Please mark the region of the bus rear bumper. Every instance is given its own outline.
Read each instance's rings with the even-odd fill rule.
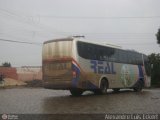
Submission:
[[[72,88],[70,81],[69,83],[65,83],[63,84],[61,83],[62,84],[55,83],[57,84],[48,82],[43,82],[43,87],[47,89],[51,89],[64,90],[68,90]]]

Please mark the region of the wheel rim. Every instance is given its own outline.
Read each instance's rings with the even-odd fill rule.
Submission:
[[[133,89],[138,92],[142,90],[142,86],[139,82],[136,87]]]
[[[142,87],[140,83],[137,88],[138,91],[141,91]]]
[[[104,86],[103,93],[107,93],[107,88],[105,87]]]
[[[101,87],[102,93],[105,93],[103,94],[107,93],[107,82],[106,81],[102,81]]]

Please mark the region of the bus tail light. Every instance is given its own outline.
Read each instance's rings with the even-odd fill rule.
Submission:
[[[76,71],[72,71],[72,77],[75,78],[77,77],[77,75]]]

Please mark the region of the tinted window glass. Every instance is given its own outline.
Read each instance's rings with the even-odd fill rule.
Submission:
[[[82,57],[86,59],[90,59],[101,60],[111,60],[112,58],[112,61],[116,61],[114,60],[116,59],[114,55],[115,51],[115,49],[111,48],[98,45],[87,43],[81,42],[76,43],[78,44],[77,47],[78,45],[77,49],[78,47],[78,54]]]
[[[128,55],[127,51],[121,50],[119,50],[119,61],[123,63],[128,63]]]
[[[80,56],[86,59],[98,60],[102,60],[115,62],[121,63],[132,64],[142,64],[142,55],[139,53],[132,51],[127,51],[119,49],[108,47],[97,45],[89,43],[82,42],[78,41],[77,45],[78,51],[79,56]]]

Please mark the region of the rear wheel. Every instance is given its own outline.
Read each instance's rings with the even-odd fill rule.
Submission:
[[[101,82],[100,87],[100,91],[102,94],[106,94],[107,93],[108,85],[108,81],[106,79],[102,79]]]
[[[95,93],[93,94],[100,95],[102,94],[101,90],[97,89],[93,91]]]
[[[79,96],[84,92],[82,90],[78,89],[71,89],[70,92],[73,96]]]
[[[135,87],[133,88],[135,92],[139,92],[142,91],[143,85],[142,81],[138,81],[135,85]]]

